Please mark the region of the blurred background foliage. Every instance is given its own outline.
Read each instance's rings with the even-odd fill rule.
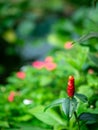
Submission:
[[[6,82],[5,81],[5,77],[6,77],[14,70],[16,70],[21,66],[33,60],[41,58],[48,52],[54,49],[54,44],[59,44],[63,43],[71,38],[74,39],[78,37],[83,33],[86,33],[88,28],[89,31],[95,29],[93,28],[97,29],[94,24],[95,21],[92,20],[92,16],[96,21],[97,19],[97,15],[91,11],[94,9],[88,8],[92,5],[92,1],[86,0],[88,1],[80,1],[74,0],[70,1],[64,0],[32,0],[1,0],[0,3],[0,39],[1,43],[0,50],[1,54],[0,69],[0,78],[2,83]],[[7,62],[12,64],[6,64]],[[79,5],[84,5],[82,6]],[[92,15],[94,14],[95,16]]]
[[[1,55],[0,66],[0,98],[4,100],[0,100],[0,129],[4,130],[5,129],[20,129],[27,130],[31,129],[38,130],[68,130],[66,122],[66,118],[60,109],[56,108],[45,113],[43,112],[43,108],[52,101],[57,98],[66,97],[66,91],[68,76],[73,74],[75,77],[76,92],[77,91],[84,94],[85,93],[89,100],[89,104],[82,104],[80,101],[78,108],[78,116],[82,112],[87,112],[98,113],[98,42],[98,27],[97,29],[98,21],[98,6],[93,6],[95,1],[85,0],[80,1],[76,0],[0,0],[0,51]],[[81,126],[81,130],[90,130],[92,126],[93,130],[98,130],[97,124],[98,122],[98,118],[94,118],[90,117],[89,119],[91,122],[85,125],[85,124]],[[70,129],[77,130],[77,126],[74,126],[75,120],[76,119],[72,118]],[[73,40],[75,42],[72,47],[68,46]],[[96,122],[92,123],[92,120]],[[34,61],[38,61],[37,63]]]

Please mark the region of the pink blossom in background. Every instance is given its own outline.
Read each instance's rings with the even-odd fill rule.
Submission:
[[[40,61],[34,61],[32,64],[32,66],[38,69],[42,69],[44,66],[44,62]]]
[[[49,57],[46,57],[44,61],[34,61],[32,64],[32,66],[38,69],[40,69],[45,68],[50,71],[55,69],[57,65],[55,65],[57,64],[53,62],[53,57],[51,56],[47,56]]]
[[[94,70],[93,69],[89,69],[88,72],[89,74],[93,74],[94,72]]]
[[[49,56],[45,58],[45,62],[53,62],[53,57],[51,56]]]
[[[72,47],[73,46],[71,41],[69,41],[65,43],[64,46],[65,49],[71,49]]]
[[[53,62],[53,57],[49,56],[47,58],[46,56],[44,63],[45,61],[45,68],[50,71],[54,70],[56,67],[57,66],[56,63]]]
[[[23,79],[27,76],[26,75],[25,72],[19,71],[21,72],[17,72],[16,75],[18,78]]]
[[[13,102],[14,100],[15,92],[14,91],[10,92],[10,95],[8,96],[8,100],[9,102]]]
[[[57,66],[57,64],[52,62],[49,63],[48,61],[46,64],[45,62],[45,68],[50,71],[54,70]]]

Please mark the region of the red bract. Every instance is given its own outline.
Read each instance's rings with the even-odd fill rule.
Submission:
[[[16,93],[12,91],[12,93],[11,91],[9,97],[8,95],[8,100],[9,102],[13,102],[15,94]]]
[[[69,76],[68,82],[67,93],[69,97],[73,97],[75,92],[74,81],[74,77],[73,76]]]
[[[20,72],[22,71],[18,72],[17,71],[16,75],[18,78],[23,79],[24,79],[26,75],[25,72]]]
[[[32,64],[32,66],[38,69],[42,69],[44,66],[44,62],[40,61],[34,61]]]

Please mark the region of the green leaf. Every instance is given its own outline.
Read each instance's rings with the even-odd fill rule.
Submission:
[[[26,20],[22,21],[18,26],[18,29],[17,30],[19,34],[23,36],[27,36],[31,34],[30,33],[34,30],[35,26],[35,24],[30,20]]]
[[[69,99],[71,98],[66,98],[66,100],[62,103],[62,107],[63,111],[67,117],[68,119],[72,117],[73,114],[76,109],[77,105],[77,102],[75,98]]]
[[[62,103],[62,107],[63,111],[68,118],[69,118],[69,114],[70,104],[70,100],[71,99],[67,98],[64,100],[66,101]]]
[[[0,121],[0,127],[3,127],[8,128],[9,126],[8,122],[4,121]]]
[[[87,102],[88,100],[86,96],[82,94],[78,93],[75,93],[75,96],[83,102]]]
[[[21,129],[26,130],[48,130],[50,129],[46,129],[34,126],[27,127],[23,126],[22,128],[21,126]]]
[[[66,56],[65,61],[69,64],[70,68],[74,68],[80,70],[82,69],[85,62],[86,62],[88,51],[89,53],[89,48],[87,47],[83,47],[79,45],[77,45],[72,48],[72,49],[65,52],[65,58]],[[76,55],[77,54],[79,55]]]
[[[92,2],[94,7],[96,7],[96,5],[98,1],[98,0],[93,0]]]
[[[77,100],[74,98],[72,98],[70,102],[70,111],[69,116],[71,117],[76,110],[77,106]]]
[[[98,37],[98,32],[92,32],[88,34],[86,34],[84,35],[74,42],[72,43],[78,42],[79,43],[87,40],[94,37]]]
[[[41,76],[40,78],[40,82],[39,82],[41,86],[45,86],[51,83],[52,79],[51,77],[47,76]]]
[[[83,113],[79,115],[78,119],[83,121],[87,123],[85,124],[90,124],[97,123],[98,121],[98,114],[88,113]]]
[[[20,121],[27,121],[31,119],[33,117],[31,115],[27,114],[26,115],[17,117],[16,119],[15,117],[15,120]]]
[[[35,125],[33,121],[33,124],[31,123],[26,122],[22,123],[24,122],[20,123],[18,122],[16,126],[13,126],[17,128],[10,128],[6,130],[50,130],[52,129],[47,128],[46,127],[42,125],[41,127],[40,124],[36,126],[36,123]],[[36,121],[35,120],[35,122],[36,122]]]
[[[58,124],[58,125],[61,124],[59,125],[64,125],[67,123],[65,122],[64,122],[62,118],[58,115],[59,114],[54,111],[55,110],[50,109],[45,112],[44,111],[44,107],[42,106],[38,106],[34,108],[28,111],[39,120],[49,125],[54,126]]]
[[[51,108],[59,105],[65,101],[67,99],[63,98],[60,98],[62,99],[58,99],[54,101],[49,105],[45,107],[44,111],[45,111],[49,108]]]
[[[89,54],[88,56],[91,61],[98,67],[98,56],[96,56],[93,54]]]

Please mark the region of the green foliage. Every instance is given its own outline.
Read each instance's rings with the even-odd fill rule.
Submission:
[[[94,64],[94,65],[98,67],[98,56],[97,56],[93,54],[89,54],[90,61],[91,60]]]
[[[98,39],[98,33],[96,32],[92,32],[92,33],[84,35],[85,36],[80,37],[80,39],[76,41],[76,42],[80,43],[85,41],[86,40],[90,39],[91,38],[97,37]]]
[[[0,129],[18,130],[20,129],[27,130],[31,129],[38,130],[60,130],[64,129],[69,130],[78,130],[77,125],[75,125],[76,121],[74,116],[72,116],[74,112],[77,112],[78,118],[81,126],[81,130],[89,130],[90,125],[88,124],[95,125],[98,121],[98,71],[98,30],[97,26],[98,22],[98,7],[96,4],[96,8],[91,8],[81,7],[76,9],[73,5],[67,3],[60,0],[51,0],[40,2],[36,0],[23,0],[19,1],[19,0],[14,1],[10,0],[8,1],[0,1],[0,37],[1,41],[4,40],[4,46],[6,46],[5,50],[1,49],[6,56],[11,56],[16,55],[17,46],[21,48],[25,46],[25,44],[30,43],[36,47],[36,43],[38,47],[44,43],[42,42],[48,43],[54,47],[51,51],[44,55],[44,57],[39,56],[44,64],[45,66],[41,68],[34,67],[31,63],[37,56],[31,61],[31,58],[29,64],[24,65],[20,68],[19,72],[23,72],[22,77],[17,76],[17,71],[13,71],[7,79],[7,83],[4,85],[0,84]],[[67,97],[66,91],[68,76],[70,75],[74,75],[75,79],[76,92],[75,97],[71,99]],[[8,63],[7,69],[9,70],[9,66],[12,67],[12,61],[14,64],[15,60],[11,60],[9,63],[8,57],[1,58]],[[6,71],[5,67],[1,63],[0,68],[0,74],[2,74]],[[52,59],[52,61],[49,61],[49,65],[45,60],[49,55]],[[83,3],[76,0],[72,1],[81,4],[88,3],[88,1],[83,1]],[[67,43],[73,43],[72,47],[66,48]],[[95,126],[93,130],[98,130],[97,126]],[[68,124],[68,118],[70,118],[70,124]],[[70,17],[66,17],[65,19],[65,15],[69,15]],[[67,12],[66,11],[67,6],[69,8]],[[19,62],[16,61],[16,67]],[[53,18],[49,17],[53,14]],[[85,121],[87,123],[84,125],[83,125]],[[61,107],[55,107],[59,105]],[[59,16],[57,19],[56,15]],[[81,95],[83,94],[87,96]],[[52,108],[48,110],[48,108]]]
[[[86,102],[88,101],[87,97],[85,95],[77,93],[75,93],[75,96],[81,100],[81,101]]]
[[[31,65],[22,67],[21,70],[24,74],[25,72],[25,77],[21,78],[17,77],[17,72],[15,72],[7,79],[9,84],[5,85],[6,86],[1,85],[0,90],[1,90],[0,94],[1,100],[2,98],[4,99],[0,101],[1,107],[0,106],[1,116],[1,121],[8,123],[0,127],[3,128],[18,128],[16,127],[22,128],[21,124],[20,126],[16,125],[16,123],[23,123],[30,122],[30,126],[26,128],[33,127],[37,127],[38,125],[33,120],[37,121],[39,120],[41,121],[43,125],[39,125],[40,128],[45,129],[52,127],[54,129],[60,129],[64,128],[68,129],[67,126],[67,119],[71,117],[73,117],[71,119],[72,124],[70,125],[71,128],[77,129],[77,126],[76,128],[72,125],[73,123],[74,125],[75,120],[72,115],[77,109],[77,111],[80,115],[83,109],[84,110],[88,112],[92,112],[92,110],[91,105],[93,106],[94,104],[89,104],[89,110],[87,105],[83,105],[79,102],[77,106],[77,102],[75,98],[72,99],[66,98],[66,91],[68,76],[71,74],[73,74],[75,78],[76,91],[80,93],[85,93],[88,98],[91,99],[91,103],[92,103],[96,102],[97,102],[97,98],[95,96],[94,102],[93,102],[92,98],[97,90],[97,86],[94,84],[98,82],[97,81],[96,72],[92,71],[94,73],[92,74],[88,71],[90,66],[92,65],[90,61],[91,61],[88,57],[89,52],[90,54],[90,49],[87,48],[89,47],[84,47],[80,45],[74,44],[76,45],[73,45],[72,49],[68,50],[63,48],[55,52],[55,55],[51,54],[52,58],[54,62],[58,66],[52,70],[47,70],[46,68],[38,69],[32,66]],[[84,96],[80,94],[79,94],[74,95],[85,103],[88,99]],[[14,90],[15,94],[13,101],[11,103],[8,99],[9,95]],[[46,109],[50,107],[51,108],[59,105],[61,104],[60,108],[55,107],[54,111],[52,109],[48,111],[48,110],[44,112],[45,106],[47,106]],[[55,100],[59,97],[63,97],[61,99],[57,100]],[[97,111],[97,108],[95,108],[94,111]],[[90,86],[94,88],[94,89],[90,88]],[[64,116],[64,112],[66,115],[68,116]],[[96,80],[95,82],[95,78],[96,76]],[[56,101],[52,102],[54,100]],[[86,93],[84,92],[87,91]],[[62,110],[60,109],[63,108]]]
[[[62,103],[62,108],[64,112],[68,119],[72,117],[73,113],[76,111],[77,105],[77,100],[75,98],[69,99],[71,98],[66,98],[65,102]]]
[[[86,124],[90,124],[97,123],[98,121],[98,114],[86,113],[82,113],[79,117],[79,119],[84,121]]]
[[[54,101],[48,106],[46,107],[44,111],[45,111],[49,108],[51,108],[59,105],[67,101],[66,100],[65,98],[61,98],[63,99],[58,99]]]
[[[49,125],[54,126],[59,124],[60,125],[64,125],[67,123],[65,122],[64,121],[56,112],[52,110],[48,110],[44,112],[44,107],[42,106],[38,106],[33,109],[30,109],[29,112],[36,117],[36,118]]]

